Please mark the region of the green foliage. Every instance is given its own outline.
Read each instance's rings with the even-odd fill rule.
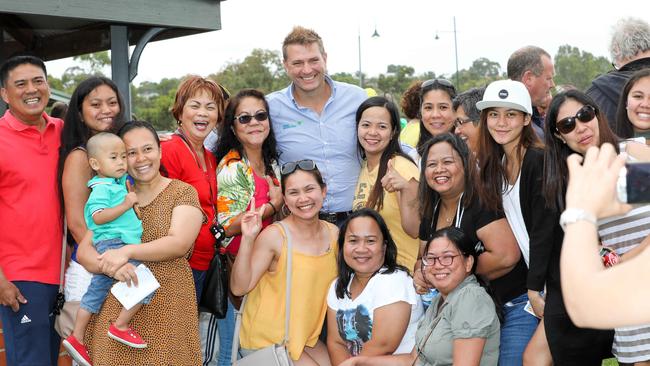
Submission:
[[[378,89],[393,96],[400,95],[407,89],[409,85],[413,80],[415,71],[413,67],[402,65],[397,65],[391,64],[388,65],[386,74],[380,74],[377,78],[376,84]]]
[[[243,88],[255,88],[266,93],[286,87],[290,82],[283,67],[280,52],[260,49],[255,49],[242,61],[232,62],[228,64],[217,73],[210,76],[228,89],[232,95]]]
[[[348,84],[358,85],[359,83],[358,73],[357,71],[356,76],[349,73],[344,72],[341,72],[330,75],[332,79],[341,82],[350,83]]]
[[[77,62],[77,64],[67,68],[60,79],[49,75],[48,80],[51,87],[65,92],[71,94],[80,82],[91,76],[105,76],[103,70],[111,64],[110,57],[107,50],[95,53],[77,56],[72,59]]]
[[[469,69],[460,69],[457,76],[455,72],[450,79],[454,84],[458,92],[462,92],[474,87],[480,87],[485,86],[491,82],[500,79],[505,78],[506,74],[501,74],[501,68],[499,63],[490,60],[486,58],[480,58],[473,61],[473,62]],[[456,78],[458,76],[458,82]]]
[[[132,86],[132,95],[133,113],[139,119],[149,121],[158,130],[171,130],[175,129],[176,123],[171,113],[171,109],[175,99],[175,94],[181,79],[175,78],[163,78],[159,83],[151,82],[143,82],[137,87]]]
[[[606,72],[611,69],[611,65],[607,58],[601,56],[597,57],[590,53],[585,51],[580,51],[577,47],[573,47],[569,45],[560,46],[554,60],[556,74],[555,81],[556,85],[564,85],[566,84],[575,86],[578,90],[584,90],[588,88],[592,80],[597,76]]]

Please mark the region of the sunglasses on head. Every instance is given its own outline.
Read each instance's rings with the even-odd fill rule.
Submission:
[[[450,88],[455,89],[454,85],[448,80],[440,78],[436,79],[430,79],[423,82],[421,86],[422,89],[432,86],[435,84],[437,84]]]
[[[555,127],[558,132],[563,134],[567,134],[571,132],[575,129],[576,125],[576,120],[585,123],[590,121],[595,118],[597,112],[596,108],[590,105],[585,105],[572,117],[567,117],[557,121]]]
[[[285,163],[281,167],[281,175],[285,175],[293,173],[296,169],[300,169],[304,171],[311,171],[316,169],[316,164],[313,160],[306,159],[298,161]]]
[[[264,111],[259,111],[261,112],[258,112],[253,115],[243,114],[239,116],[236,116],[235,119],[239,121],[239,123],[243,124],[247,124],[251,122],[254,117],[257,121],[261,122],[264,121],[268,119],[268,112]]]

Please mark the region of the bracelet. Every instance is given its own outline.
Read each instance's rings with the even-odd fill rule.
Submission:
[[[271,201],[266,202],[272,207],[273,211],[271,215],[272,216],[276,214],[277,213],[277,209],[276,208],[271,202]]]

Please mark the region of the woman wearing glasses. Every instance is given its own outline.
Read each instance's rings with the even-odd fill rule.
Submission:
[[[219,126],[219,140],[216,146],[215,153],[218,164],[216,172],[219,190],[217,196],[218,224],[224,228],[226,237],[222,243],[231,261],[237,255],[241,239],[241,217],[248,208],[253,196],[258,207],[263,207],[263,228],[272,223],[273,217],[282,206],[283,200],[277,177],[279,177],[279,169],[276,162],[277,158],[276,142],[270,119],[268,105],[263,93],[254,89],[243,89],[229,99],[225,112],[224,122]],[[230,365],[231,356],[231,344],[234,331],[235,321],[233,304],[230,300],[226,317],[218,320],[219,344],[219,365]],[[239,301],[234,304],[239,308]]]
[[[231,272],[230,284],[232,293],[238,296],[248,294],[243,313],[240,340],[243,354],[275,344],[281,343],[285,336],[285,309],[287,258],[287,239],[290,234],[292,245],[291,299],[288,352],[297,365],[330,365],[326,347],[318,338],[327,311],[326,300],[327,291],[337,272],[336,261],[338,230],[336,226],[320,219],[318,215],[326,195],[326,186],[314,162],[309,159],[284,164],[281,169],[281,185],[285,204],[290,213],[285,219],[262,230],[262,219],[267,205],[258,207],[253,199],[249,209],[240,219],[241,239],[239,250]]]
[[[409,354],[373,357],[361,356],[347,360],[342,366],[360,365],[398,365],[409,366],[414,364],[423,365],[496,365],[499,354],[499,324],[495,304],[490,296],[480,284],[475,274],[478,254],[475,249],[475,243],[458,228],[448,227],[434,233],[426,244],[422,258],[422,270],[424,277],[438,289],[439,295],[433,298],[431,305],[420,322],[415,336],[415,346]]]
[[[456,115],[454,122],[454,132],[462,138],[467,144],[470,150],[475,156],[478,150],[479,136],[479,121],[480,113],[475,104],[482,99],[485,88],[472,88],[454,97],[453,103],[453,109]]]
[[[363,102],[357,110],[356,115],[358,143],[357,145],[359,154],[363,159],[352,206],[354,210],[366,207],[373,208],[381,214],[398,246],[397,263],[413,271],[418,254],[419,246],[417,239],[419,221],[417,197],[418,177],[418,168],[409,156],[402,152],[399,141],[400,130],[399,113],[395,104],[382,97],[372,97]]]
[[[420,94],[420,134],[416,148],[421,156],[421,147],[433,136],[453,130],[453,122],[455,118],[455,113],[453,109],[453,100],[456,96],[456,90],[454,86],[450,81],[443,79],[431,79],[422,83]]]
[[[647,148],[644,144],[626,141],[620,142],[611,130],[603,114],[588,95],[576,90],[571,90],[556,95],[551,102],[546,120],[545,178],[543,192],[547,202],[558,212],[562,212],[566,207],[564,199],[568,180],[567,157],[572,154],[584,155],[589,147],[595,146],[599,147],[605,143],[611,144],[619,150],[628,152],[628,160],[639,160]],[[600,359],[608,356],[612,342],[612,331],[600,331],[576,327],[569,317],[565,308],[560,285],[560,255],[563,235],[549,245],[548,271],[546,280],[548,293],[544,321],[548,341],[554,361],[572,361],[576,364],[600,364]],[[601,245],[614,249],[623,261],[628,260],[642,250],[646,245],[640,245],[650,233],[650,205],[644,205],[633,209],[624,215],[607,218],[597,222]],[[650,352],[633,345],[647,343],[650,339],[650,325],[616,328],[612,350],[620,363],[631,364],[650,360]]]
[[[499,365],[521,365],[523,353],[538,325],[538,319],[525,310],[529,301],[536,316],[541,318],[544,314],[544,298],[542,294],[545,282],[546,268],[539,263],[546,261],[548,245],[559,237],[556,212],[546,207],[542,194],[543,164],[543,154],[542,146],[531,124],[532,107],[529,93],[521,81],[501,80],[488,84],[482,100],[476,104],[481,111],[480,122],[479,160],[479,180],[478,193],[481,202],[486,209],[504,212],[517,241],[528,270],[526,277],[526,287],[528,291],[504,304],[504,320]],[[538,344],[538,338],[541,334],[531,343]]]

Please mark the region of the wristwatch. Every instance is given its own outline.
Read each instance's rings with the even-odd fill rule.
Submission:
[[[561,214],[560,218],[559,223],[563,230],[566,230],[566,226],[570,224],[575,223],[579,221],[586,221],[591,223],[597,226],[597,220],[595,216],[591,213],[583,209],[575,208],[568,208]]]

